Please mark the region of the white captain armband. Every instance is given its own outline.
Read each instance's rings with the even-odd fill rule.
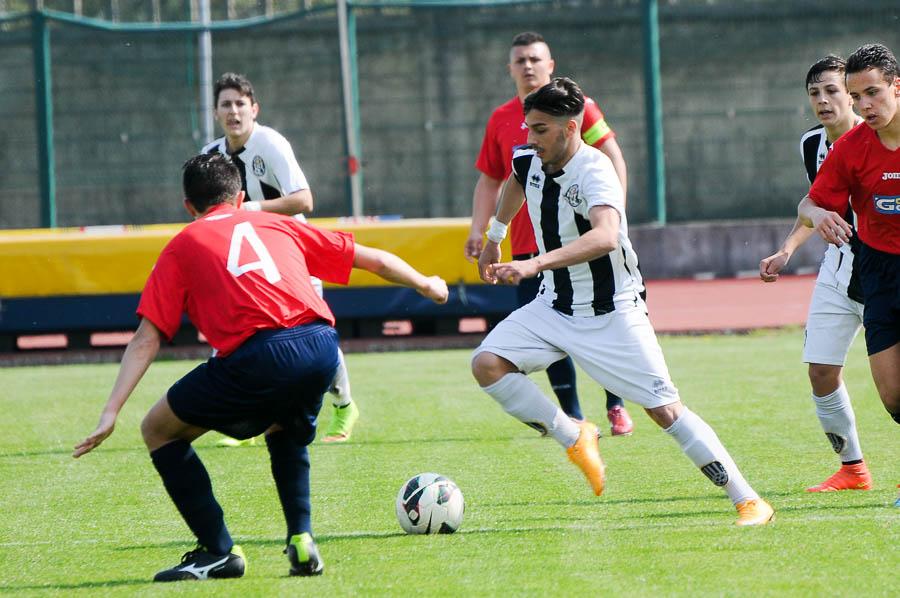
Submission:
[[[260,211],[263,209],[261,208],[262,202],[260,201],[246,201],[242,203],[242,209],[249,211]]]
[[[494,243],[499,244],[506,238],[508,230],[508,225],[501,222],[495,218],[492,222],[490,227],[487,232],[487,238]]]

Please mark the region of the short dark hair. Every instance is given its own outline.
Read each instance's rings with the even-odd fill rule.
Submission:
[[[242,188],[241,177],[238,168],[227,155],[216,153],[214,154],[201,154],[188,159],[183,166],[183,189],[185,197],[197,211],[203,213],[211,206],[227,202],[238,195]]]
[[[545,39],[538,33],[530,31],[517,34],[513,39],[511,45],[512,47],[521,46],[528,46],[537,43],[546,43]]]
[[[220,76],[214,85],[214,106],[217,106],[220,93],[226,89],[233,89],[239,92],[243,96],[248,96],[253,104],[257,103],[254,89],[248,78],[244,75],[231,72],[226,72]]]
[[[855,51],[848,57],[846,65],[846,75],[862,72],[871,69],[880,69],[885,79],[888,83],[892,83],[896,77],[900,76],[900,71],[897,60],[891,50],[881,44],[867,44],[862,46]]]
[[[842,57],[830,54],[814,63],[809,69],[806,76],[805,85],[808,88],[811,84],[820,82],[822,73],[833,71],[843,75],[846,68],[846,62]]]
[[[583,93],[579,86],[571,79],[564,77],[558,77],[551,80],[551,82],[529,94],[524,101],[524,111],[527,115],[532,109],[555,116],[575,117],[583,113],[585,100]]]

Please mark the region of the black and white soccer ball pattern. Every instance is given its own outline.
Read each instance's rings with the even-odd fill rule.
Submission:
[[[401,488],[396,499],[396,512],[399,523],[407,534],[454,533],[462,523],[465,506],[463,495],[457,485],[447,477],[433,473],[423,473],[410,478]]]

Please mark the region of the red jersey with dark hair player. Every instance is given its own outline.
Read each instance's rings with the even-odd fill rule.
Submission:
[[[484,234],[495,211],[502,183],[510,175],[513,150],[527,142],[528,131],[524,120],[523,101],[528,94],[549,83],[555,67],[548,44],[540,34],[533,32],[523,32],[513,38],[507,69],[516,86],[516,96],[493,111],[487,124],[480,152],[475,166],[481,173],[473,195],[473,212],[469,235],[464,250],[467,260],[477,259],[483,247]],[[623,190],[627,189],[627,167],[614,133],[607,123],[601,109],[594,100],[585,97],[584,113],[580,131],[581,138],[585,143],[598,149],[610,158]],[[546,369],[548,377],[563,410],[571,417],[583,419],[577,389],[575,368],[570,358],[566,358]],[[522,208],[514,217],[510,225],[510,239],[513,258],[517,260],[528,259],[538,252],[528,211]],[[607,391],[607,415],[612,435],[630,435],[633,430],[633,423],[620,397]],[[516,288],[517,305],[522,306],[533,300],[538,291],[540,281],[538,277],[523,279]]]
[[[353,267],[365,269],[389,281],[410,287],[438,303],[447,302],[448,288],[442,278],[424,276],[394,254],[356,244],[350,234],[320,230],[286,216],[239,209],[244,196],[237,167],[223,154],[192,157],[184,166],[185,207],[195,220],[166,245],[147,283],[138,306],[139,328],[124,353],[118,375],[95,430],[75,447],[73,457],[79,457],[98,447],[113,432],[118,414],[158,352],[162,341],[178,332],[183,311],[219,352],[177,381],[151,409],[141,424],[143,438],[168,494],[197,540],[197,548],[185,554],[179,564],[156,574],[155,582],[243,576],[246,559],[227,531],[221,506],[215,499],[209,475],[191,443],[211,429],[242,439],[265,432],[271,465],[286,524],[286,550],[292,575],[318,575],[325,566],[312,537],[308,445],[313,441],[322,397],[334,378],[339,362],[333,314],[311,285],[310,275],[345,284]]]
[[[828,242],[840,246],[848,242],[853,230],[841,215],[841,208],[849,200],[857,218],[857,229],[862,245],[858,264],[865,308],[864,315],[865,336],[871,371],[883,405],[895,421],[900,425],[900,68],[893,53],[882,44],[867,44],[858,49],[846,60],[847,86],[859,114],[865,121],[839,139],[826,159],[808,195],[799,205],[798,212],[806,225],[812,227]],[[900,497],[895,505],[900,507]]]

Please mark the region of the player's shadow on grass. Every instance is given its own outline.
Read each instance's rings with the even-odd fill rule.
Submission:
[[[500,501],[492,502],[487,506],[492,508],[545,506],[549,507],[554,506],[570,507],[574,506],[599,507],[606,505],[623,505],[648,503],[657,504],[661,502],[660,496],[643,498],[643,497],[613,499],[591,497],[566,500],[567,499],[535,501]],[[711,493],[703,495],[691,495],[666,497],[665,502],[709,500],[722,500],[724,495]]]
[[[59,448],[55,449],[48,449],[32,451],[19,451],[7,453],[0,453],[0,459],[21,458],[26,457],[43,456],[66,455],[70,456],[73,450],[72,448]],[[103,453],[112,453],[137,452],[146,453],[147,449],[143,446],[137,447],[104,447],[98,450]]]
[[[469,443],[476,442],[480,444],[491,443],[502,443],[516,441],[528,441],[527,437],[513,436],[485,438],[473,436],[471,437],[447,437],[425,438],[392,439],[372,440],[367,440],[356,442],[351,440],[343,443],[332,443],[329,447],[364,446],[368,445],[379,446],[404,445],[413,444],[427,444],[431,443],[440,444],[450,443],[448,444]]]
[[[139,585],[147,585],[153,582],[149,579],[125,579],[121,580],[97,581],[91,581],[69,584],[65,583],[61,583],[9,585],[0,585],[0,593],[30,592],[37,590],[68,590],[97,589],[132,586]]]
[[[382,532],[370,531],[352,532],[316,535],[316,542],[320,544],[338,540],[375,539],[381,539],[408,535],[401,531],[389,531]],[[140,550],[171,549],[187,551],[192,548],[191,542],[187,540],[176,540],[172,541],[114,547],[113,551],[135,551]],[[279,538],[243,537],[237,536],[234,542],[242,546],[269,547],[280,550],[284,548],[285,543],[283,537]]]

